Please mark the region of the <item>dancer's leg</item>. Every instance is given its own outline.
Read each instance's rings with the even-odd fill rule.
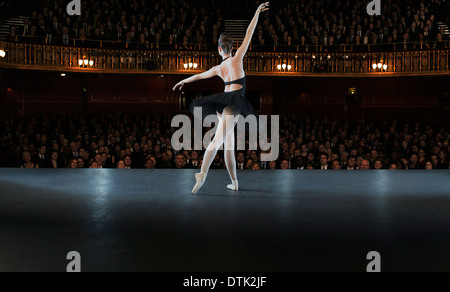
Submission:
[[[222,118],[219,118],[219,123],[213,140],[208,147],[205,153],[201,170],[202,173],[196,174],[197,183],[192,192],[194,194],[201,188],[205,180],[211,165],[217,153],[219,148],[223,145],[229,133],[234,132],[234,120],[235,111],[230,107],[224,109],[222,114]],[[233,125],[227,126],[227,121],[232,121]]]
[[[232,181],[237,181],[236,164],[235,153],[234,146],[235,142],[234,131],[227,136],[225,143],[225,151],[224,149],[225,157],[225,163],[229,174]]]
[[[235,142],[234,131],[233,131],[226,137],[224,153],[225,151],[225,161],[226,167],[231,179],[232,183],[232,184],[227,186],[228,189],[236,191],[239,189],[238,184],[236,168],[236,163],[234,146]]]
[[[221,118],[219,118],[219,123],[213,140],[206,150],[203,160],[203,163],[201,171],[204,173],[208,173],[210,167],[217,153],[219,148],[223,145],[227,137],[230,133],[234,133],[234,114],[232,108],[227,107],[224,110]],[[233,124],[228,126],[226,125],[230,122],[233,122]]]

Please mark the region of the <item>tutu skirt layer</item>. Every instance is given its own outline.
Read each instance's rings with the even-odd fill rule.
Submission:
[[[257,115],[254,109],[248,100],[242,95],[237,92],[224,92],[222,93],[216,94],[194,100],[191,104],[190,109],[191,112],[194,113],[194,108],[202,108],[202,118],[204,119],[210,115],[222,114],[224,109],[227,107],[231,107],[235,115],[241,114],[242,116],[246,117],[250,115]]]

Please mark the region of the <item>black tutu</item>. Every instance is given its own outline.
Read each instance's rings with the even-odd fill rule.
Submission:
[[[204,119],[208,116],[213,115],[222,114],[224,109],[227,107],[232,107],[235,114],[240,115],[246,117],[250,115],[257,115],[253,107],[247,99],[238,91],[233,92],[225,92],[209,96],[194,100],[191,104],[190,109],[191,113],[194,113],[194,108],[198,107],[202,108],[202,119]]]

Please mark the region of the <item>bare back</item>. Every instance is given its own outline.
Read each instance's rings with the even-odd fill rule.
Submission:
[[[243,63],[241,58],[231,57],[221,63],[219,70],[219,75],[224,82],[229,82],[244,78],[246,76],[243,67]],[[225,92],[235,91],[239,90],[243,88],[243,86],[239,84],[232,84],[225,87]]]
[[[186,83],[191,83],[199,80],[208,79],[219,75],[225,83],[230,83],[234,81],[244,81],[245,73],[243,66],[243,60],[249,48],[251,40],[257,25],[260,13],[269,10],[269,1],[259,6],[247,30],[246,35],[234,57],[230,57],[224,60],[220,65],[216,66],[205,72],[187,78],[179,82],[174,86],[173,90],[181,89]],[[237,84],[233,83],[225,86],[225,92],[239,91],[245,87],[245,82],[238,82],[244,84]],[[220,51],[220,45],[219,47],[219,53],[223,56],[223,51]]]

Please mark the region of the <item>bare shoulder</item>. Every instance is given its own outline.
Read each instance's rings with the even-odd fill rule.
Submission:
[[[219,72],[218,74],[224,82],[230,81],[236,79],[240,79],[236,77],[243,75],[241,74],[245,74],[245,72],[243,68],[243,63],[241,59],[239,57],[233,56],[218,66],[219,68]]]
[[[212,68],[216,71],[216,75],[220,77],[223,81],[224,79],[224,72],[223,63],[219,65],[218,65]]]
[[[243,65],[243,59],[238,56],[236,56],[231,59],[232,64],[232,70],[237,73],[239,73],[236,75],[241,75],[243,71],[244,73],[245,71]]]
[[[242,58],[239,56],[234,56],[231,61],[233,62],[233,66],[237,68],[239,68],[243,67],[243,58]]]

